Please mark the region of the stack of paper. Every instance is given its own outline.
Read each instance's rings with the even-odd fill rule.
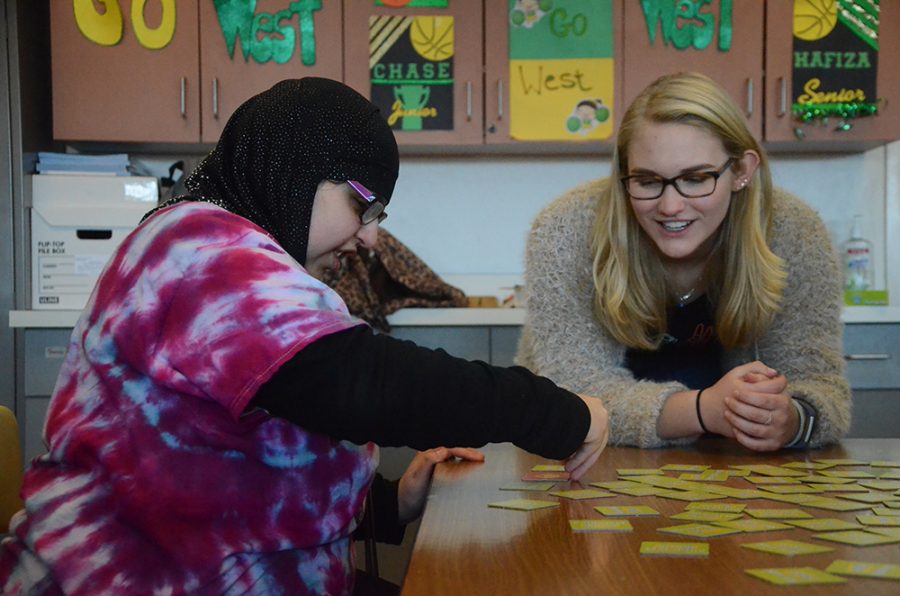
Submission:
[[[91,155],[43,152],[38,152],[37,172],[41,174],[84,174],[95,175],[128,176],[129,159],[127,154]]]

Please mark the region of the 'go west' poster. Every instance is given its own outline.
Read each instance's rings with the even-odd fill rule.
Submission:
[[[609,138],[614,131],[613,114],[613,33],[612,0],[509,0],[510,111],[510,135],[517,140],[597,140]]]
[[[369,62],[371,85],[371,100],[379,107],[393,129],[410,132],[453,129],[453,97],[454,19],[450,16],[371,16],[369,22]]]

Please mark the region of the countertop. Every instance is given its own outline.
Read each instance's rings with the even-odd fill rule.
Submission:
[[[444,327],[451,326],[518,326],[524,324],[526,311],[519,308],[411,308],[401,310],[389,316],[388,320],[391,325],[399,327],[426,326]],[[13,328],[73,328],[81,311],[48,310],[18,310],[9,312],[9,326]],[[862,306],[845,308],[841,317],[844,323],[900,323],[900,307],[873,307]]]

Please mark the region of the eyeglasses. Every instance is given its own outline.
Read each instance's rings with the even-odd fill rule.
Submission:
[[[722,167],[715,171],[698,171],[685,173],[672,178],[667,178],[650,174],[640,174],[627,176],[620,178],[628,195],[634,200],[653,200],[661,197],[667,186],[672,185],[684,198],[699,198],[709,196],[715,191],[718,179],[737,159],[733,157],[728,159]]]
[[[360,220],[362,225],[367,225],[373,221],[382,222],[387,218],[387,213],[385,212],[386,202],[359,182],[354,180],[346,180],[347,184],[355,191],[355,198],[361,199],[362,203],[365,207],[360,214]]]

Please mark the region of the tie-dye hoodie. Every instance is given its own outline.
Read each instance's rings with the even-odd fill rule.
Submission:
[[[34,588],[43,593],[96,594],[258,593],[262,594],[345,593],[352,589],[353,564],[350,537],[378,459],[375,445],[359,446],[308,431],[247,406],[259,387],[287,360],[318,338],[359,324],[335,293],[307,273],[265,231],[245,219],[207,203],[183,202],[155,214],[124,241],[106,268],[73,333],[48,412],[45,433],[51,451],[33,462],[24,485],[25,510],[14,518],[10,536],[0,548],[0,593],[17,594]]]

